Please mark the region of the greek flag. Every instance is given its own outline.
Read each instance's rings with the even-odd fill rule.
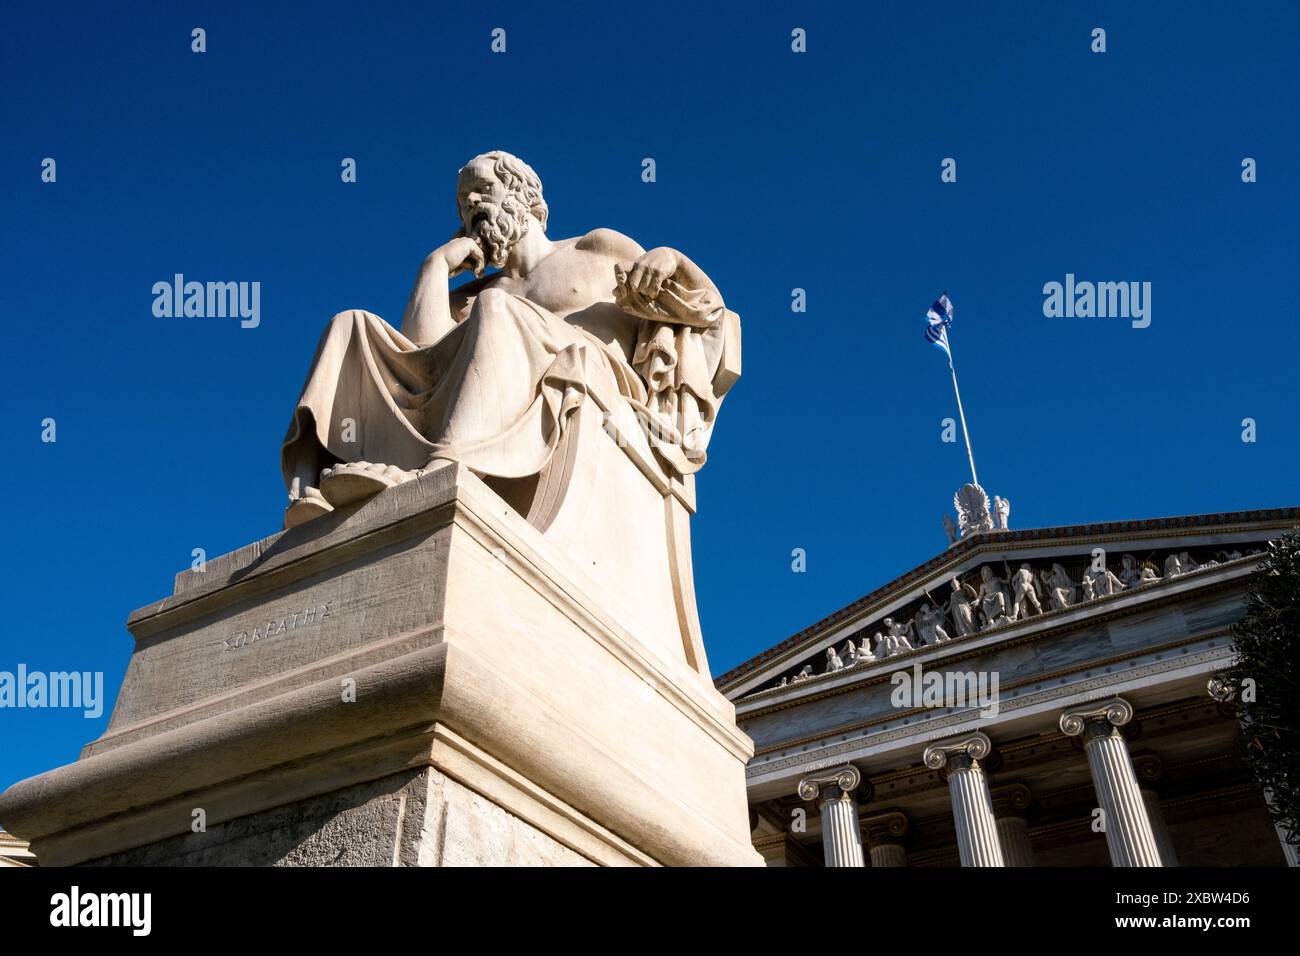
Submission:
[[[947,328],[951,324],[953,315],[953,307],[945,292],[931,306],[927,313],[925,335],[926,340],[942,350],[951,357],[947,336]]]

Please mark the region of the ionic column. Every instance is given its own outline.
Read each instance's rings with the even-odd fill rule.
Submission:
[[[1029,832],[1027,813],[1032,803],[1032,795],[1025,785],[1017,783],[997,788],[992,791],[991,796],[997,831],[1005,865],[1009,867],[1033,867],[1035,863]]]
[[[909,831],[909,821],[902,812],[893,811],[864,819],[862,824],[867,840],[871,867],[907,867],[907,853],[903,841]]]
[[[1068,711],[1060,716],[1059,727],[1066,736],[1081,736],[1097,796],[1103,813],[1104,829],[1112,865],[1118,867],[1158,867],[1162,865],[1160,854],[1125,742],[1118,729],[1133,718],[1133,707],[1120,697],[1097,705]]]
[[[961,863],[963,867],[986,866],[1005,866],[998,836],[988,786],[980,760],[986,758],[992,750],[991,740],[985,734],[977,732],[968,736],[930,745],[923,751],[923,761],[930,769],[941,770],[947,767],[948,780]]]
[[[798,794],[802,799],[810,801],[820,798],[819,806],[826,867],[864,867],[864,858],[860,835],[857,808],[852,792],[862,783],[860,773],[854,766],[850,765],[829,772],[807,776],[798,783]]]
[[[1175,867],[1179,865],[1161,805],[1157,785],[1164,774],[1159,758],[1151,754],[1143,754],[1133,757],[1135,774],[1139,781],[1140,790],[1163,866],[1168,867]]]

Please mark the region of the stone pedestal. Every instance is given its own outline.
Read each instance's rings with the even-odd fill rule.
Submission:
[[[689,580],[689,547],[646,559],[671,570],[646,585],[657,605],[637,607],[636,589],[611,594],[604,569],[585,568],[574,547],[560,546],[464,468],[450,467],[395,487],[357,508],[318,519],[178,575],[175,594],[130,616],[136,646],[108,729],[75,763],[17,784],[0,796],[0,825],[28,841],[43,865],[106,863],[343,865],[570,864],[761,865],[750,839],[743,775],[752,744],[735,726],[733,707],[712,687],[693,620],[693,596],[671,586]],[[670,534],[680,543],[686,524],[659,498]]]

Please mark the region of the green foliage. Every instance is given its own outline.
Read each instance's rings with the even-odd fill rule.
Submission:
[[[1238,714],[1241,720],[1245,762],[1271,798],[1275,821],[1290,834],[1290,842],[1300,845],[1300,741],[1295,730],[1300,716],[1300,533],[1291,532],[1274,541],[1249,588],[1247,614],[1233,629],[1236,658],[1225,678],[1236,693]]]

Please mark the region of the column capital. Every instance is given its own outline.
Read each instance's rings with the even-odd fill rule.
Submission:
[[[1027,786],[1021,783],[1012,783],[992,790],[991,798],[995,816],[1000,818],[1010,816],[1025,816],[1033,801],[1032,793]]]
[[[837,787],[841,794],[850,794],[861,784],[861,773],[852,764],[830,770],[817,772],[807,775],[799,781],[797,792],[801,799],[808,801],[816,800],[824,787]],[[829,793],[826,798],[833,797],[839,794]]]
[[[1225,677],[1211,677],[1207,682],[1207,691],[1210,697],[1217,702],[1223,704],[1232,702],[1236,695],[1235,689]]]
[[[990,738],[982,732],[975,732],[965,736],[933,743],[926,747],[923,753],[923,762],[927,768],[939,771],[957,758],[968,758],[972,762],[988,757],[992,750],[992,744]],[[952,769],[966,769],[959,765]]]
[[[1061,714],[1059,721],[1059,726],[1062,733],[1069,737],[1081,736],[1089,726],[1104,726],[1104,735],[1110,734],[1113,728],[1118,728],[1130,722],[1135,714],[1131,704],[1122,698],[1117,697],[1108,700],[1071,709]]]
[[[899,811],[892,811],[862,819],[861,825],[868,842],[872,847],[887,844],[900,844],[908,834],[911,825],[905,814]]]

